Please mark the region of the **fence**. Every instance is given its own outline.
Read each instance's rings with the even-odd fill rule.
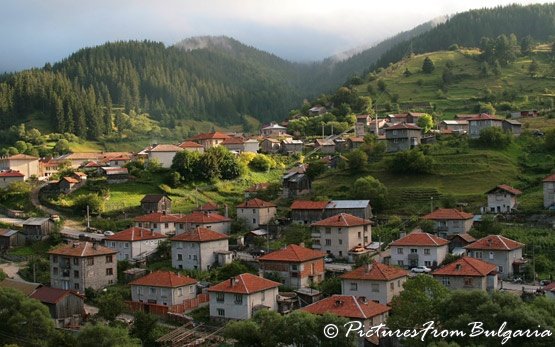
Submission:
[[[133,312],[139,311],[159,315],[166,315],[169,313],[182,314],[191,310],[195,309],[200,306],[200,305],[209,301],[209,297],[208,294],[199,294],[196,298],[186,299],[182,304],[178,304],[170,306],[148,303],[141,302],[127,301],[126,303],[129,309]]]

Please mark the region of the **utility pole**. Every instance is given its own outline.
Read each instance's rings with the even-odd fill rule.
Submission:
[[[326,138],[325,137],[325,126],[323,122],[322,124],[322,139]]]
[[[535,266],[535,247],[533,243],[532,244],[532,281],[534,284],[535,280],[535,273],[536,275]]]
[[[87,227],[87,231],[91,230],[90,229],[90,219],[89,210],[89,206],[87,203],[86,209]]]
[[[430,209],[431,207],[430,212],[431,214],[434,210],[434,207],[433,202],[434,198],[432,195],[431,198]]]

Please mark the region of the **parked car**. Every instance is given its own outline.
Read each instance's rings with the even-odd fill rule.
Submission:
[[[549,280],[541,280],[540,282],[540,286],[545,286],[551,283],[551,281]]]
[[[103,234],[106,236],[113,236],[115,233],[111,231],[107,230],[106,232],[105,230]]]
[[[428,273],[432,271],[431,269],[425,266],[418,266],[411,269],[411,271],[415,273]]]
[[[324,259],[325,263],[332,263],[333,261],[333,259],[331,257],[327,256],[325,256]]]

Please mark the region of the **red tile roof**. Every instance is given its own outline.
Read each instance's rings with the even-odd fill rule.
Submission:
[[[445,239],[426,233],[420,230],[416,229],[407,235],[391,243],[390,246],[426,246],[437,247],[449,244],[449,241]]]
[[[421,128],[416,125],[408,123],[398,123],[396,124],[391,126],[387,128],[386,127],[386,131],[391,130],[410,129],[415,130],[421,130]]]
[[[163,239],[167,237],[161,233],[156,232],[141,228],[135,227],[130,228],[126,229],[114,234],[114,235],[106,237],[105,241],[106,240],[113,241],[139,241],[157,239]]]
[[[178,152],[183,151],[183,148],[180,147],[172,144],[158,144],[149,150],[149,152]]]
[[[447,265],[432,272],[432,276],[460,276],[483,277],[497,270],[497,266],[493,264],[485,262],[481,260],[465,256]]]
[[[205,224],[210,223],[218,223],[230,221],[230,219],[219,214],[212,212],[204,212],[194,211],[192,213],[178,217],[178,222],[193,223]]]
[[[340,213],[340,214],[332,216],[323,220],[313,223],[312,226],[337,227],[348,227],[366,225],[372,224],[370,220],[363,219],[346,213]]]
[[[469,245],[465,246],[466,249],[477,250],[512,250],[521,248],[525,245],[523,244],[500,235],[489,235],[476,241]]]
[[[225,139],[224,139],[222,143],[223,145],[230,144],[243,144],[245,143],[245,139],[241,137],[230,137]]]
[[[226,235],[209,229],[198,227],[191,231],[184,232],[177,235],[171,238],[171,241],[176,241],[197,242],[205,242],[222,240],[230,238]]]
[[[107,247],[102,246],[98,244],[94,244],[91,242],[74,242],[74,243],[66,245],[53,249],[48,252],[49,254],[66,256],[79,257],[87,257],[107,255],[116,254],[117,251]]]
[[[184,276],[173,272],[165,271],[155,271],[143,277],[137,279],[130,282],[129,285],[145,286],[164,287],[175,288],[190,285],[196,284],[198,281],[190,277]]]
[[[4,171],[0,172],[0,177],[24,177],[24,175],[18,171],[17,171],[7,170],[9,171]]]
[[[181,143],[178,146],[182,148],[202,148],[203,146],[195,142],[191,141],[185,141]]]
[[[408,272],[402,269],[392,266],[387,265],[374,261],[371,264],[363,265],[359,267],[354,270],[344,274],[339,277],[342,279],[362,280],[377,281],[388,281],[396,279],[402,277],[408,276]]]
[[[39,158],[32,156],[24,154],[18,154],[10,156],[6,159],[13,160],[38,160]]]
[[[458,237],[464,240],[465,242],[470,243],[474,242],[476,240],[474,237],[467,233],[462,233],[458,234],[451,235],[447,238],[450,240],[452,240],[457,237]]]
[[[326,313],[330,313],[342,317],[358,319],[369,319],[373,317],[378,316],[389,311],[391,308],[385,305],[374,302],[370,300],[366,300],[361,298],[357,298],[353,296],[339,295],[333,295],[333,296],[323,299],[300,309],[302,311],[314,314],[322,315]]]
[[[220,140],[228,139],[230,136],[220,132],[216,131],[216,132],[198,134],[191,139],[194,140],[198,140],[217,139],[222,139]]]
[[[464,220],[471,219],[475,216],[473,214],[464,212],[456,209],[440,208],[422,217],[425,219],[432,220]]]
[[[134,220],[136,222],[150,222],[157,223],[176,222],[178,221],[180,216],[179,215],[160,213],[162,212],[155,212],[153,213],[152,213],[135,217]]]
[[[303,262],[320,258],[324,258],[326,254],[322,252],[303,247],[295,244],[291,244],[283,249],[278,250],[270,253],[263,256],[259,257],[259,261],[268,261],[291,262]]]
[[[265,201],[257,198],[253,198],[255,199],[248,200],[238,205],[237,204],[237,208],[261,208],[276,207],[276,205],[270,202]]]
[[[30,296],[32,298],[40,301],[44,303],[55,304],[61,300],[68,295],[74,295],[82,299],[84,298],[75,292],[67,290],[57,288],[45,287],[44,286],[35,290]]]
[[[80,182],[76,179],[72,177],[66,176],[61,179],[64,180],[68,182],[69,183],[75,184]]]
[[[548,176],[543,179],[543,182],[555,182],[555,174],[551,174],[553,175]]]
[[[544,291],[548,291],[555,292],[555,282],[552,282],[542,288]]]
[[[228,293],[249,294],[262,291],[273,288],[279,287],[281,283],[273,281],[248,273],[244,273],[219,283],[213,286],[208,288],[208,292],[223,292]]]
[[[219,206],[217,204],[210,202],[209,202],[196,209],[199,211],[215,211],[219,210]]]
[[[323,210],[329,203],[329,201],[316,201],[298,200],[293,201],[293,202],[291,206],[291,210]]]
[[[482,113],[483,114],[475,115],[473,117],[465,118],[467,117],[463,118],[469,121],[473,121],[492,120],[501,120],[496,117],[488,114]]]
[[[364,142],[364,138],[360,137],[353,137],[346,139],[349,140],[352,142],[358,143],[362,143]]]
[[[499,185],[485,193],[488,194],[495,191],[496,190],[503,190],[511,194],[516,195],[521,195],[522,193],[522,191],[512,187],[505,184],[501,184],[503,185]]]

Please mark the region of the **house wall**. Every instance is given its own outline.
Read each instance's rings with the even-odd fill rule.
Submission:
[[[438,247],[426,246],[391,246],[391,265],[400,266],[406,268],[411,268],[417,266],[425,266],[430,267],[434,266],[434,261],[437,267],[445,258],[448,253],[448,245]],[[418,255],[418,259],[411,264],[409,260],[411,252],[411,249],[416,249],[417,253],[411,253]],[[402,249],[401,253],[399,253],[398,249]],[[429,250],[429,254],[424,254],[428,251],[425,249]]]
[[[51,220],[47,220],[41,226],[35,225],[23,225],[23,229],[22,232],[27,240],[36,241],[42,240],[48,237],[53,229],[54,224]]]
[[[224,293],[224,301],[222,302],[217,301],[217,292],[209,292],[209,300],[210,316],[219,319],[237,319],[241,320],[250,319],[252,316],[252,308],[257,305],[264,305],[270,307],[270,310],[277,311],[277,302],[278,288],[276,287],[259,292],[248,294],[239,294],[242,298],[242,303],[235,303],[236,294],[228,293]],[[218,309],[223,309],[225,314],[223,317],[218,314]]]
[[[544,208],[548,208],[553,205],[555,204],[555,182],[543,182],[544,203]]]
[[[380,281],[360,280],[342,279],[341,283],[342,287],[341,295],[352,295],[357,297],[364,296],[369,300],[378,302],[385,305],[391,302],[394,296],[399,295],[403,289],[403,285],[408,278],[405,276],[400,278],[389,281]]]
[[[116,256],[114,253],[110,262],[106,255],[91,257],[71,257],[50,255],[50,264],[51,286],[55,288],[67,289],[72,290],[76,290],[82,293],[87,288],[91,288],[97,290],[112,284],[117,283],[117,267]],[[89,266],[88,259],[93,259],[93,264]],[[107,269],[112,269],[112,275],[107,274]],[[57,256],[57,261],[54,260]]]
[[[142,258],[155,252],[159,244],[163,239],[151,239],[153,240],[129,241],[105,241],[106,246],[115,250],[118,251],[117,256],[117,261],[128,260],[130,261],[142,259]]]
[[[134,222],[135,227],[137,227],[151,230],[152,231],[161,233],[165,235],[176,232],[176,227],[174,222],[161,223],[153,222]]]
[[[22,182],[24,181],[24,177],[1,177],[0,180],[0,188],[4,188],[8,187],[11,183],[16,182]]]
[[[515,196],[507,192],[498,190],[487,195],[488,205],[487,212],[496,213],[494,212],[501,213],[506,213],[510,212],[516,205],[517,201]]]
[[[138,302],[151,303],[167,306],[181,304],[186,300],[196,298],[196,284],[192,284],[184,286],[172,288],[166,287],[147,286],[137,285],[131,285],[131,291],[132,301]]]
[[[223,139],[205,139],[197,141],[206,149],[218,146],[223,142]]]
[[[473,218],[465,220],[434,220],[435,226],[435,231],[439,234],[437,235],[444,238],[447,236],[455,234],[459,234],[468,232],[472,228],[473,222]]]
[[[205,224],[193,223],[176,223],[175,231],[176,235],[192,230],[198,227],[207,228],[221,233],[228,234],[230,231],[231,223],[229,220],[224,222],[206,223]]]
[[[151,160],[155,159],[158,160],[163,168],[170,168],[172,164],[173,159],[176,153],[177,152],[149,152],[148,155],[148,159]]]
[[[24,179],[27,179],[35,174],[38,178],[40,176],[39,163],[39,159],[31,160],[20,160],[8,159],[6,158],[1,160],[0,169],[10,169],[14,171],[18,171],[24,175]]]
[[[158,203],[154,202],[150,203],[146,202],[141,203],[141,207],[142,209],[145,213],[160,212],[164,212],[171,213],[171,201],[168,199],[164,197]]]
[[[371,242],[371,229],[370,224],[366,226],[358,226],[346,228],[341,228],[333,227],[329,228],[323,227],[315,227],[312,232],[313,243],[312,248],[320,250],[327,253],[332,254],[336,257],[343,258],[348,258],[348,251],[359,244],[363,244],[364,236],[367,236],[367,242]]]
[[[502,121],[500,120],[491,120],[485,119],[487,120],[470,120],[468,121],[469,125],[469,137],[473,139],[478,138],[479,138],[480,132],[483,129],[490,127],[502,127]]]
[[[178,269],[191,269],[207,270],[217,262],[217,252],[225,251],[229,251],[228,239],[221,240],[206,242],[191,242],[171,241],[172,267]]]
[[[460,289],[469,290],[487,290],[487,276],[480,277],[454,276],[434,276],[435,279],[449,289],[454,290],[462,290]]]
[[[73,294],[69,294],[71,295],[67,295],[55,305],[48,305],[49,307],[52,318],[57,319],[69,318],[75,315],[82,315],[84,312],[84,302],[83,298]]]
[[[276,153],[281,150],[281,146],[279,142],[272,142],[267,140],[263,140],[260,145],[260,148],[261,152],[266,153]]]
[[[284,285],[290,288],[297,289],[310,286],[312,284],[317,284],[324,280],[325,273],[324,262],[322,258],[300,263],[292,262],[260,261],[260,269],[264,275],[276,273],[280,276]]]
[[[389,130],[385,132],[387,143],[387,152],[394,152],[406,150],[410,149],[416,146],[420,145],[422,135],[420,130],[410,129],[401,129],[399,130],[395,129],[393,130]]]
[[[505,279],[513,276],[513,262],[518,259],[522,258],[522,248],[509,251],[505,250],[469,250],[468,255],[474,258],[479,259],[497,265],[498,269],[498,273],[499,277]]]
[[[244,218],[248,227],[252,229],[258,228],[261,225],[266,225],[274,218],[277,211],[277,207],[266,207],[262,208],[237,208],[237,218]]]
[[[323,210],[308,210],[302,209],[304,210],[298,209],[300,210],[291,210],[291,219],[293,223],[302,224],[308,225],[323,219]]]

